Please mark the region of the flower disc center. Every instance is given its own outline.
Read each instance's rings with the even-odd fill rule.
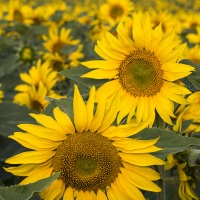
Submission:
[[[97,133],[84,132],[82,133],[77,133],[73,135],[69,135],[58,148],[52,162],[53,167],[56,172],[61,171],[60,177],[66,185],[67,187],[70,186],[78,190],[89,191],[101,189],[105,188],[111,185],[117,177],[120,170],[121,164],[122,166],[121,158],[119,157],[117,149],[112,145],[110,140]]]
[[[91,157],[79,157],[75,162],[75,171],[78,176],[83,177],[89,177],[96,172],[94,171],[98,169],[98,164],[95,159],[94,159]]]
[[[119,5],[113,5],[110,11],[110,14],[111,18],[116,19],[121,16],[122,16],[124,11],[123,8]]]
[[[124,89],[125,90],[129,93],[134,96],[147,96],[154,95],[159,92],[163,84],[163,72],[161,68],[161,65],[157,58],[154,54],[144,49],[142,50],[133,51],[130,55],[129,54],[126,58],[121,64],[119,68],[119,72],[118,74],[120,83]]]

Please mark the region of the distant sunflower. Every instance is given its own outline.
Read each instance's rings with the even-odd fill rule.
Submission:
[[[105,4],[103,4],[100,8],[100,12],[103,18],[107,19],[108,23],[109,21],[111,25],[115,25],[117,23],[126,16],[127,16],[133,11],[134,7],[134,5],[132,1],[128,0],[119,1],[117,0],[107,0]]]
[[[135,114],[137,122],[145,121],[147,119],[151,116],[155,119],[155,109],[162,119],[169,124],[173,124],[170,117],[176,117],[173,112],[174,110],[174,102],[181,104],[188,104],[183,95],[189,94],[191,92],[184,87],[173,82],[190,74],[194,69],[193,67],[185,64],[177,63],[178,58],[186,45],[179,45],[179,42],[174,41],[175,34],[172,32],[164,37],[161,26],[161,24],[154,29],[152,29],[148,14],[144,15],[137,15],[133,14],[133,23],[131,37],[130,35],[121,21],[117,27],[118,39],[108,32],[107,32],[103,38],[97,42],[95,49],[96,53],[106,60],[99,60],[83,62],[82,64],[87,67],[95,70],[85,74],[81,77],[97,79],[111,79],[106,83],[104,84],[98,89],[96,99],[97,101],[108,93],[109,98],[113,98],[114,94],[119,93],[120,97],[121,97],[120,112],[118,116],[118,124],[126,116],[128,115],[128,122]]]
[[[60,31],[58,27],[54,26],[49,28],[49,36],[44,35],[43,38],[45,40],[44,44],[43,44],[46,50],[53,53],[58,52],[67,45],[77,45],[79,42],[79,40],[73,40],[71,36],[70,37],[71,29],[68,29],[62,28]]]
[[[191,33],[187,34],[186,38],[187,38],[190,43],[195,44],[199,44],[200,42],[200,25],[196,27],[196,33]]]
[[[32,10],[31,6],[27,5],[28,4],[24,4],[19,0],[9,0],[7,6],[8,6],[7,11],[7,13],[6,20],[11,21],[15,21],[27,24],[31,24],[32,22],[32,20],[30,20],[30,14],[32,11]]]
[[[180,181],[178,192],[179,196],[181,199],[182,200],[193,200],[193,199],[197,200],[199,199],[195,193],[196,183],[197,182],[196,177],[197,177],[195,172],[196,172],[195,168],[188,165],[188,163],[180,159],[181,158],[182,158],[180,154],[176,154],[172,155],[168,155],[166,164],[165,165],[165,170],[168,170],[177,165],[178,173]]]
[[[165,34],[166,34],[172,31],[176,26],[177,23],[178,25],[178,19],[177,21],[176,16],[171,14],[170,11],[162,10],[158,10],[152,9],[150,12],[150,19],[153,26],[153,28],[154,28],[160,24],[161,22],[162,30]]]
[[[198,44],[196,45],[195,46],[190,48],[187,46],[184,52],[184,58],[187,59],[188,59],[194,63],[200,63],[200,45]]]
[[[33,85],[38,86],[39,82],[42,81],[44,85],[47,89],[47,90],[51,90],[52,88],[58,80],[57,76],[57,72],[52,70],[48,63],[48,62],[41,63],[43,62],[39,59],[34,67],[33,65],[27,74],[25,71],[24,73],[20,73],[20,76],[21,80],[30,85]],[[16,91],[20,86],[20,88],[24,86],[22,85],[20,85],[16,87]]]
[[[180,183],[178,191],[179,195],[179,197],[183,200],[193,200],[193,199],[197,200],[199,199],[197,195],[196,195],[194,191],[196,187],[196,185],[194,181],[191,176],[188,176],[186,172],[186,171],[190,171],[187,168],[187,163],[180,163],[182,164],[177,164],[179,176],[180,178]]]
[[[27,177],[19,184],[27,184],[48,177],[57,172],[61,171],[61,176],[40,194],[44,200],[54,199],[73,200],[74,198],[84,200],[93,199],[107,199],[111,200],[122,199],[144,200],[145,198],[139,189],[157,192],[162,190],[152,181],[160,179],[160,174],[147,166],[154,165],[163,165],[163,161],[149,154],[149,153],[161,150],[154,145],[158,139],[144,140],[135,139],[126,137],[133,135],[148,126],[149,120],[142,124],[129,124],[117,126],[113,126],[112,124],[116,117],[118,109],[117,108],[119,101],[118,95],[115,97],[110,107],[106,110],[106,100],[105,95],[97,105],[94,103],[95,91],[94,87],[91,88],[88,101],[85,103],[80,94],[76,85],[75,87],[73,105],[73,120],[67,113],[62,111],[57,107],[53,110],[54,118],[43,114],[31,114],[32,117],[36,119],[39,125],[29,124],[22,124],[18,126],[25,132],[16,132],[9,137],[31,150],[15,155],[5,161],[10,164],[22,164],[18,166],[6,168],[5,170],[19,176],[23,176]]]
[[[33,85],[25,85],[27,84],[17,86],[15,89],[15,90],[19,92],[19,93],[14,96],[14,98],[13,102],[18,104],[20,105],[24,105],[28,107],[30,109],[36,110],[40,112],[42,110],[47,106],[49,102],[45,99],[45,97],[60,98],[65,97],[58,94],[57,94],[52,90],[47,90],[47,89],[41,81],[40,82],[37,86]]]
[[[199,132],[200,130],[200,116],[198,111],[200,110],[200,92],[198,91],[193,93],[187,97],[187,101],[190,103],[187,105],[183,105],[178,108],[176,112],[178,117],[176,123],[176,125],[172,128],[176,131],[182,132],[182,125],[184,122],[185,121],[191,121],[190,125],[189,123],[188,125],[184,131],[185,132],[192,133]]]

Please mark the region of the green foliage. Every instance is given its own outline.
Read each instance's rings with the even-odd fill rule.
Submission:
[[[176,132],[164,130],[165,129],[155,128],[146,128],[139,133],[133,136],[133,138],[137,138],[139,139],[146,140],[159,137],[159,139],[155,145],[158,147],[163,148],[163,150],[158,152],[152,153],[156,156],[160,158],[165,159],[169,154],[173,154],[184,151],[185,150],[192,145],[200,145],[200,139],[192,137],[186,137],[176,133]]]
[[[97,88],[98,87],[105,83],[108,80],[106,79],[100,79],[102,80],[86,78],[81,78],[82,75],[87,73],[91,70],[83,66],[78,66],[78,67],[61,71],[59,74],[72,80],[74,83],[78,85],[80,91],[84,98],[88,96],[88,92],[91,87],[94,86]],[[73,90],[68,94],[72,96],[72,94]]]
[[[50,102],[50,103],[42,112],[43,114],[48,115],[52,117],[53,117],[53,109],[56,107],[58,107],[64,112],[72,119],[73,119],[73,100],[72,98],[62,99],[55,99],[47,98]]]
[[[29,109],[25,107],[20,106],[16,104],[14,104],[10,102],[3,102],[1,103],[0,104],[0,114],[1,112],[0,119],[0,136],[4,136],[6,137],[12,134],[13,134],[13,132],[21,130],[17,127],[18,124],[27,123],[33,123],[34,121],[29,115],[29,113],[34,112]]]
[[[181,63],[190,65],[194,67],[195,68],[195,72],[194,72],[188,76],[183,79],[183,81],[188,87],[191,91],[199,91],[200,89],[200,64],[196,64],[192,62],[189,60],[182,60]]]
[[[7,187],[0,187],[0,200],[14,200],[12,199],[21,200],[27,200],[31,198],[34,194],[35,193],[39,192],[43,190],[47,187],[54,181],[58,178],[60,173],[56,173],[48,178],[43,179],[38,181],[34,183],[32,183],[25,185],[14,185]]]

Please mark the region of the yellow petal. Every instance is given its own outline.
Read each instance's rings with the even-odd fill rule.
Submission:
[[[137,187],[129,182],[129,180],[128,182],[120,172],[118,175],[118,178],[121,185],[127,194],[135,200],[145,200],[144,196],[143,195]]]
[[[95,51],[100,57],[105,59],[105,60],[114,62],[118,60],[116,60],[110,57],[105,53],[96,45],[95,46],[95,50],[94,48]]]
[[[75,132],[74,126],[69,116],[58,108],[57,106],[53,111],[54,112],[54,116],[56,120],[60,125],[61,126],[65,129],[67,133],[69,133],[74,134]]]
[[[147,140],[141,140],[129,138],[122,138],[124,139],[114,141],[113,143],[112,141],[112,145],[116,146],[117,148],[120,147],[126,150],[132,150],[144,148],[154,145],[158,140],[159,138]]]
[[[21,165],[17,167],[15,167],[3,168],[8,172],[10,172],[14,174],[14,175],[21,176],[29,176],[31,172],[34,168],[38,166],[38,164],[23,164],[25,165]]]
[[[95,68],[107,70],[113,70],[118,68],[119,66],[120,65],[116,62],[112,62],[104,60],[96,60],[92,61],[87,61],[80,63],[85,66],[86,66],[86,67],[91,69]]]
[[[145,47],[144,42],[144,34],[141,24],[141,19],[138,15],[134,14],[133,16],[134,16],[133,26],[132,29],[132,33],[133,39],[135,42],[138,48],[141,49],[144,47]]]
[[[41,168],[41,171],[33,173],[22,181],[21,183],[20,181],[20,185],[22,185],[32,183],[48,177],[52,174],[53,168],[50,168],[46,169],[46,167],[43,171]]]
[[[86,78],[102,79],[112,79],[117,77],[115,76],[119,73],[118,72],[117,70],[109,70],[99,69],[95,69],[97,70],[93,70],[81,76],[81,77]]]
[[[90,128],[92,121],[94,113],[94,104],[96,91],[94,86],[93,86],[90,91],[89,96],[89,97],[86,104],[87,116],[87,123],[85,128],[85,132],[86,131]]]
[[[115,132],[111,133],[110,132],[108,136],[105,131],[104,133],[102,133],[108,137],[128,137],[135,134],[139,132],[148,126],[149,124],[152,120],[152,118],[149,118],[148,120],[142,123],[138,124],[135,123],[133,124],[119,125],[115,130]]]
[[[61,179],[58,179],[56,180],[46,189],[45,194],[45,199],[52,200],[58,199],[57,198],[58,196],[62,196],[64,191],[64,184]]]
[[[150,180],[156,180],[160,179],[160,174],[152,169],[148,167],[144,167],[130,164],[130,163],[123,162],[123,166],[127,169],[135,172],[136,173],[140,174],[146,178]]]
[[[80,190],[77,195],[76,200],[88,200],[84,198],[86,197],[85,196],[83,191],[81,190]]]
[[[133,98],[135,98],[129,95],[125,95],[122,97],[121,98],[120,102],[121,102],[118,116],[117,117],[117,124],[120,124],[121,120],[129,113],[132,107],[132,103],[131,105],[130,101],[131,103]]]
[[[146,97],[141,96],[140,98],[139,96],[139,99],[137,107],[136,118],[136,122],[139,123],[141,122],[144,114],[145,106],[145,101]]]
[[[179,79],[183,78],[191,74],[191,72],[182,72],[178,73],[177,71],[177,73],[165,71],[165,73],[163,75],[163,79],[167,80],[168,81],[175,81]]]
[[[186,94],[190,94],[191,92],[186,88],[180,85],[174,84],[176,83],[168,82],[163,82],[163,87],[172,92],[172,93],[185,95]]]
[[[112,102],[110,107],[104,117],[101,125],[97,132],[101,132],[108,128],[113,122],[116,118],[116,116],[118,112],[119,104],[120,100],[118,95],[117,94]]]
[[[63,200],[74,200],[73,189],[71,187],[67,187],[67,189],[65,191],[63,198]]]
[[[105,93],[98,102],[98,103],[95,115],[93,118],[90,128],[90,131],[93,132],[94,132],[101,126],[103,118],[104,118],[105,111],[106,107],[107,93]]]
[[[188,104],[187,100],[181,95],[179,95],[171,93],[171,91],[167,90],[165,89],[167,88],[162,88],[161,90],[166,97],[167,97],[171,100],[180,104]]]
[[[122,148],[119,148],[117,149],[125,153],[149,153],[156,152],[161,150],[163,149],[155,146],[151,146],[149,147],[143,148],[132,150],[126,150]]]
[[[124,194],[125,193],[121,190],[120,189],[116,184],[112,183],[111,186],[111,190],[112,188],[113,192],[117,198],[115,199],[118,200],[116,199],[123,200],[121,199],[126,200],[130,200],[130,198]]]
[[[137,187],[144,190],[156,192],[160,192],[161,190],[156,184],[149,180],[139,174],[132,171],[128,170],[124,168],[121,168],[122,175],[123,175],[125,179],[126,179],[136,186]]]
[[[174,111],[170,110],[171,105],[170,107],[165,106],[165,104],[163,104],[161,100],[165,100],[163,101],[169,103],[169,100],[162,97],[162,95],[157,94],[157,95],[153,97],[155,101],[156,107],[156,109],[158,113],[163,120],[169,124],[173,125],[172,121],[171,120],[170,115],[174,114],[172,112]]]
[[[98,189],[97,194],[97,200],[107,200],[107,198],[104,192],[100,189]]]
[[[57,148],[61,143],[60,141],[55,141],[49,140],[45,138],[38,137],[32,134],[28,133],[15,132],[14,135],[8,137],[13,139],[22,145],[28,148],[35,150],[39,150],[43,149],[43,150],[47,149],[48,150],[53,150]]]
[[[124,60],[126,55],[122,53],[111,48],[110,49],[110,45],[108,43],[106,46],[105,42],[106,43],[105,41],[107,40],[104,40],[104,37],[102,38],[103,40],[97,40],[97,44],[100,49],[107,55],[113,59],[116,60],[122,61]]]
[[[149,44],[152,39],[152,30],[151,25],[150,18],[148,14],[149,13],[145,13],[144,23],[143,21],[144,25],[143,23],[143,29],[144,33],[148,33],[149,34],[145,34],[144,40],[144,44],[145,46],[149,46]]]
[[[21,124],[17,126],[19,127],[19,128],[32,134],[42,138],[48,138],[50,140],[57,141],[61,141],[66,139],[66,133],[61,132],[53,130],[54,129],[50,129],[39,125],[31,124]]]
[[[118,154],[119,154],[123,161],[124,160],[126,162],[130,163],[134,165],[143,166],[158,165],[162,165],[166,163],[164,161],[149,154],[128,154],[119,152]]]
[[[61,127],[58,122],[53,119],[52,117],[42,114],[30,114],[33,118],[37,120],[37,122],[38,122],[42,125],[48,128],[56,130],[62,133],[66,133],[66,130],[65,132],[64,128]]]
[[[87,121],[87,113],[85,104],[79,91],[77,86],[75,84],[74,89],[74,98],[73,102],[74,118],[74,123],[77,131],[80,133],[85,129]]]
[[[194,67],[191,66],[186,64],[176,63],[168,63],[170,62],[162,64],[161,69],[162,67],[162,70],[169,72],[175,73],[179,73],[186,72],[190,74],[192,71],[195,71]]]
[[[119,200],[116,195],[113,191],[113,189],[109,188],[107,190],[107,195],[109,200],[111,199],[115,200]]]
[[[53,157],[55,153],[54,151],[26,151],[28,152],[23,152],[12,157],[7,159],[6,162],[12,164],[29,164],[40,163],[44,162],[49,159]]]
[[[119,42],[119,41],[114,35],[109,32],[106,32],[106,36],[108,41],[110,42],[110,46],[114,49],[116,49],[121,52],[125,54],[126,55],[131,54],[129,53],[131,52],[124,47],[126,46]]]

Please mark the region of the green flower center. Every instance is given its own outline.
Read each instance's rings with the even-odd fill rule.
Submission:
[[[96,169],[98,169],[98,165],[96,161],[96,160],[91,157],[81,157],[77,158],[77,159],[75,163],[75,171],[78,176],[86,177],[90,177],[91,175],[95,173]]]
[[[161,64],[153,53],[144,49],[142,50],[138,50],[134,51],[129,55],[126,58],[121,64],[118,70],[119,71],[118,76],[119,76],[119,80],[124,90],[125,90],[129,93],[134,96],[147,96],[154,95],[159,92],[163,84],[163,72],[161,68]]]
[[[120,168],[122,165],[121,158],[119,157],[117,149],[112,145],[110,140],[97,133],[83,132],[85,133],[78,133],[73,135],[69,135],[67,138],[58,148],[52,162],[53,167],[56,172],[61,171],[60,177],[63,181],[67,188],[69,186],[78,190],[91,191],[105,188],[111,185],[117,177],[120,172]]]
[[[119,5],[115,5],[113,6],[112,6],[110,10],[110,14],[111,18],[116,19],[121,16],[122,16],[124,12],[123,8]]]

